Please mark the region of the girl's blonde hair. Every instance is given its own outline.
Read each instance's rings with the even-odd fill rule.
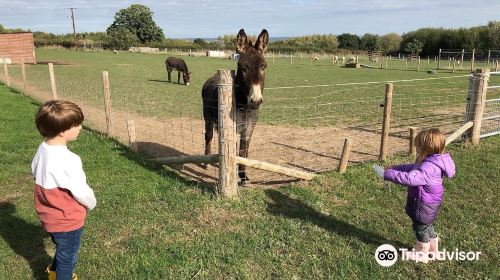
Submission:
[[[441,154],[444,152],[445,142],[445,138],[438,128],[431,128],[420,131],[417,135],[415,140],[415,144],[419,151],[416,162],[420,163],[427,157],[433,154]]]

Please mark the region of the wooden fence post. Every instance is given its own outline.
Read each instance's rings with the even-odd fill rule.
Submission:
[[[409,155],[414,156],[416,156],[416,149],[415,144],[416,130],[418,130],[414,127],[410,127],[409,130],[409,152],[408,150]]]
[[[129,140],[129,147],[135,152],[139,151],[138,150],[138,148],[136,140],[136,136],[135,125],[134,120],[129,120],[127,121],[127,125]]]
[[[383,122],[381,140],[379,160],[385,160],[387,152],[387,143],[389,136],[390,125],[391,117],[392,106],[393,84],[391,83],[387,83],[386,85],[385,100],[384,109]]]
[[[9,87],[11,86],[10,79],[8,71],[8,67],[6,62],[6,58],[4,56],[3,61],[3,63],[4,73],[6,81],[7,86]]]
[[[351,140],[349,138],[345,138],[342,152],[341,159],[339,163],[338,172],[343,173],[347,172],[346,171],[350,155],[352,144]]]
[[[224,70],[218,70],[218,97],[219,111],[218,115],[219,149],[219,181],[220,187],[218,191],[220,195],[231,198],[237,196],[236,147],[236,111],[235,104],[236,100],[233,97],[233,85],[234,71]]]
[[[437,68],[439,71],[440,67],[441,55],[441,49],[439,49],[439,53],[437,63]]]
[[[28,94],[26,92],[27,88],[26,77],[26,73],[24,60],[22,57],[21,62],[22,77],[23,81],[23,95],[24,95]]]
[[[102,72],[103,84],[103,91],[105,112],[106,122],[106,133],[109,138],[111,135],[111,102],[110,93],[109,78],[108,71],[104,71]]]
[[[461,68],[461,70],[463,66],[463,62],[465,50],[463,48],[462,51],[460,63]]]
[[[472,100],[473,111],[472,112],[473,128],[472,126],[471,136],[472,144],[475,145],[479,143],[480,134],[484,108],[486,99],[486,94],[488,85],[489,75],[490,69],[477,69],[474,74],[474,82]]]
[[[51,86],[52,98],[55,100],[59,99],[58,98],[56,86],[56,84],[54,72],[53,63],[48,63],[49,69],[50,80]]]
[[[472,52],[471,65],[471,71],[475,70],[474,69],[475,57],[475,50],[474,48]]]

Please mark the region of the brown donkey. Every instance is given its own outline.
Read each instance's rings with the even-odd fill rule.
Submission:
[[[264,28],[253,45],[250,41],[242,28],[237,35],[237,42],[236,51],[240,56],[237,65],[237,71],[234,83],[235,83],[236,112],[237,132],[240,136],[239,156],[247,158],[250,142],[254,128],[259,116],[259,107],[263,101],[263,95],[265,74],[264,71],[267,65],[263,55],[269,43],[269,34]],[[214,75],[206,81],[202,89],[203,109],[203,115],[205,122],[205,154],[211,154],[211,143],[213,136],[213,129],[217,129],[218,119],[218,98],[217,77]],[[238,172],[241,186],[249,181],[245,171],[245,165],[238,165]]]
[[[191,72],[189,72],[188,68],[184,60],[179,58],[173,57],[168,57],[165,62],[166,67],[168,75],[168,81],[171,82],[171,73],[175,68],[178,72],[178,82],[180,85],[180,73],[182,72],[183,76],[183,80],[185,85],[189,85],[190,84]]]

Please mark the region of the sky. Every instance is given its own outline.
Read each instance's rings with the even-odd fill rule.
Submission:
[[[132,4],[141,4],[150,8],[154,14],[152,19],[161,27],[168,38],[214,38],[220,35],[237,33],[240,28],[244,28],[247,34],[259,34],[263,27],[267,29],[271,37],[291,37],[312,34],[332,34],[351,33],[361,35],[369,33],[382,35],[393,32],[401,34],[424,27],[433,27],[456,28],[484,25],[493,20],[500,21],[500,0],[422,0],[418,1],[406,0],[330,0],[284,0],[270,1],[256,0],[248,1],[196,0],[132,1],[98,0],[85,1],[59,0],[40,1],[32,0],[0,0],[0,24],[7,28],[19,28],[58,34],[73,33],[69,8],[74,6],[76,32],[93,32],[104,31],[113,21],[114,15],[121,9],[127,8]]]

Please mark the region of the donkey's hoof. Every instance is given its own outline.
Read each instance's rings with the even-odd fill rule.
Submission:
[[[239,182],[239,186],[245,187],[243,186],[248,186],[250,185],[250,181],[247,179],[243,180],[240,180]]]
[[[247,178],[246,174],[239,174],[239,185],[241,186],[250,185],[250,181],[248,177]]]

